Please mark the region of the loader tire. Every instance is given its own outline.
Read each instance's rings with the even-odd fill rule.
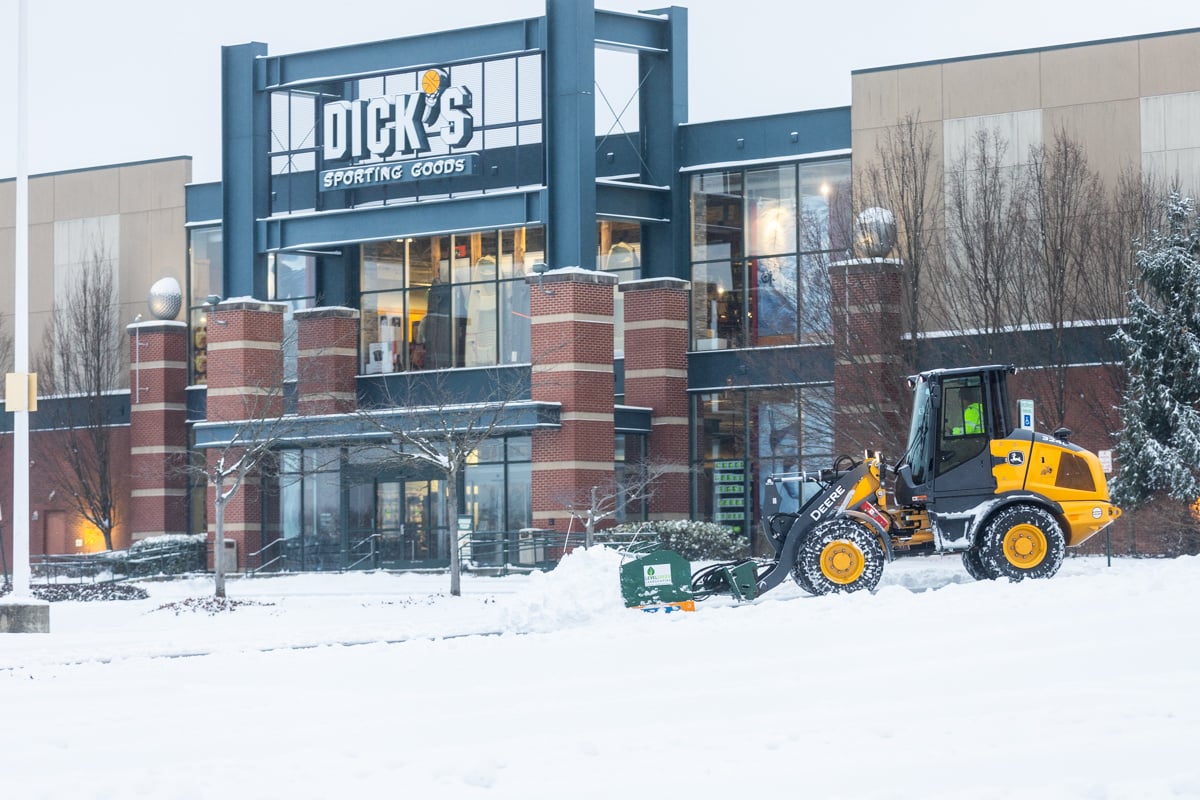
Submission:
[[[793,579],[797,585],[806,592],[814,595],[818,594],[816,589],[806,576],[798,554],[796,563],[793,566],[791,572]]]
[[[1035,506],[1015,505],[1002,510],[986,524],[980,544],[980,559],[984,569],[999,578],[1006,578],[1012,581],[1048,578],[1057,573],[1065,556],[1066,542],[1061,526],[1049,511]]]
[[[962,553],[963,566],[970,577],[977,581],[994,580],[998,577],[986,569],[982,561],[979,546],[975,545]]]
[[[862,524],[847,518],[837,518],[823,523],[812,532],[801,547],[795,568],[801,571],[805,580],[812,586],[812,593],[818,595],[866,590],[873,591],[881,581],[885,560],[883,547],[876,535]],[[797,581],[804,588],[808,589],[798,576]]]

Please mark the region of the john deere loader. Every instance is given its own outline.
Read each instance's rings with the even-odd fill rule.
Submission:
[[[906,556],[960,552],[967,572],[977,580],[1049,578],[1059,570],[1067,547],[1078,545],[1120,517],[1120,509],[1112,504],[1098,456],[1068,441],[1071,431],[1061,428],[1050,436],[1016,424],[1006,383],[1013,366],[992,365],[972,368],[931,370],[908,378],[915,396],[906,452],[893,467],[879,453],[869,452],[859,461],[843,455],[830,469],[770,476],[762,524],[776,554],[770,559],[751,559],[708,566],[692,576],[689,592],[696,600],[717,593],[748,599],[774,588],[790,575],[804,590],[817,595],[875,589],[887,562]],[[635,592],[630,579],[625,596],[629,605],[653,605],[654,592]],[[797,498],[798,510],[780,511],[783,496]]]

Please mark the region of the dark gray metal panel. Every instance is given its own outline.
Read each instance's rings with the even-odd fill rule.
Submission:
[[[684,125],[680,130],[682,153],[681,163],[684,169],[697,165],[764,159],[795,157],[824,152],[847,150],[851,147],[849,106],[750,118]]]
[[[651,409],[640,408],[625,406],[614,406],[614,427],[617,433],[641,433],[648,434],[652,432],[652,420],[653,414]]]
[[[265,247],[270,250],[289,250],[330,246],[404,236],[416,236],[455,231],[481,230],[543,223],[540,195],[544,189],[530,192],[517,192],[499,195],[480,195],[448,201],[376,207],[335,214],[318,214],[270,219],[262,222]]]
[[[383,72],[411,66],[434,65],[543,48],[544,33],[540,18],[534,18],[334,48],[278,56],[268,60],[264,88],[310,82],[320,82],[331,77]]]
[[[222,185],[219,181],[210,183],[192,184],[185,186],[185,218],[187,223],[220,221],[222,216]]]
[[[194,422],[206,419],[206,403],[207,397],[206,386],[189,386],[186,391],[186,418],[188,422]]]
[[[258,58],[267,54],[266,44],[252,43],[222,48],[222,177],[224,285],[228,297],[250,296],[266,300],[266,259],[256,246],[256,220],[268,214],[269,138],[269,95],[255,91]]]
[[[639,53],[639,115],[641,120],[643,157],[641,179],[643,183],[670,187],[673,193],[669,201],[671,207],[663,216],[676,224],[644,224],[642,232],[643,277],[688,277],[688,232],[685,221],[689,219],[685,180],[679,173],[679,130],[688,118],[687,9],[671,8],[663,26],[665,51],[660,53],[645,51]]]
[[[546,99],[548,201],[549,229],[547,239],[549,265],[553,268],[576,266],[588,269],[596,268],[596,232],[594,63],[595,13],[591,3],[583,3],[578,0],[547,0]]]
[[[1122,362],[1122,351],[1112,339],[1118,325],[1094,325],[1068,328],[1063,331],[1063,344],[1068,362],[1072,364],[1111,364]],[[1007,364],[1011,363],[1020,367],[1047,364],[1055,350],[1053,329],[1016,331],[1000,334],[995,341],[996,347],[988,359]],[[932,369],[968,367],[978,365],[980,348],[971,344],[971,336],[957,335],[923,339],[919,342],[916,368],[921,371]]]
[[[688,357],[688,380],[689,392],[725,388],[760,387],[833,382],[833,354],[831,345],[803,346],[770,348],[755,350],[727,350],[690,353]]]
[[[509,399],[515,396],[529,397],[531,390],[531,368],[527,366],[511,366],[452,370],[434,373],[427,372],[403,373],[374,376],[360,376],[356,384],[360,408],[385,407],[398,403],[430,405],[439,403],[445,405],[460,403],[486,403],[502,396]]]
[[[651,49],[666,52],[670,47],[670,34],[666,19],[652,17],[647,14],[630,14],[596,9],[595,14],[595,40],[600,43],[615,43],[635,49]],[[685,10],[680,8],[671,8],[669,14]]]
[[[480,405],[467,405],[449,412],[445,408],[427,409],[392,408],[379,412],[377,424],[357,414],[287,419],[286,428],[273,430],[271,434],[279,448],[319,446],[337,442],[364,442],[390,439],[389,431],[399,430],[414,431],[429,430],[435,437],[457,428],[460,421],[463,429],[477,424],[481,415],[495,415],[494,435],[560,427],[561,408],[558,404],[525,401],[508,404],[503,407]],[[194,426],[195,448],[204,449],[228,446],[235,436],[253,437],[256,425],[252,423],[202,422]]]
[[[631,131],[628,136],[620,135],[597,137],[594,148],[598,178],[622,177],[639,175],[641,167],[637,143],[640,136],[637,131]]]
[[[596,186],[596,213],[603,216],[622,217],[646,220],[660,220],[668,223],[671,217],[672,199],[670,189],[631,184],[605,183]]]
[[[30,429],[34,431],[59,429],[71,427],[78,428],[87,428],[95,421],[93,402],[100,403],[99,423],[103,426],[124,426],[130,424],[130,394],[127,389],[95,398],[89,396],[69,397],[38,397],[38,410],[30,415]],[[12,433],[14,414],[5,411],[0,417],[0,432]]]

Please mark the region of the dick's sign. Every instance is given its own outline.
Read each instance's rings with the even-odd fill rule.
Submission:
[[[442,69],[428,69],[420,77],[420,91],[352,100],[331,101],[324,105],[322,119],[322,157],[325,164],[349,162],[346,166],[324,169],[320,174],[320,189],[326,191],[432,178],[449,178],[474,174],[477,169],[477,153],[451,154],[422,159],[421,155],[431,151],[430,138],[439,137],[444,149],[464,146],[470,142],[474,133],[473,100],[471,91],[464,86],[450,86],[448,72]],[[398,154],[401,160],[387,161]]]

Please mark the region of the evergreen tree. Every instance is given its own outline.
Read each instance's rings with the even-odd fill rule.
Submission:
[[[1172,191],[1166,203],[1167,231],[1158,231],[1136,256],[1141,285],[1130,290],[1129,319],[1114,337],[1124,351],[1128,384],[1120,407],[1123,424],[1116,450],[1121,469],[1111,488],[1116,501],[1131,508],[1141,504],[1154,495],[1163,493],[1190,504],[1200,498],[1200,232],[1193,201]]]

